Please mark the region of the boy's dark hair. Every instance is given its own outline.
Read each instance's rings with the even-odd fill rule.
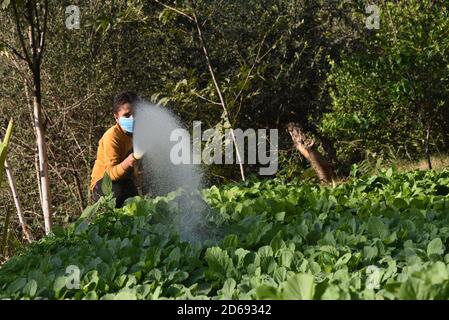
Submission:
[[[123,91],[115,96],[114,98],[113,105],[113,111],[114,113],[118,113],[122,105],[128,103],[132,104],[138,101],[139,99],[138,95],[135,93],[131,91]]]

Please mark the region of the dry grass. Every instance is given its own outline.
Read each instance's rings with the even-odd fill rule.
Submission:
[[[397,168],[399,172],[418,170],[428,170],[428,164],[426,158],[418,161],[406,161],[402,160],[395,163]],[[431,159],[433,169],[438,171],[446,169],[449,169],[449,155],[443,155],[439,156],[432,156]]]
[[[422,170],[424,171],[428,170],[428,164],[426,159],[422,159],[418,161],[398,160],[393,164],[396,168],[398,172],[406,172],[418,170]],[[431,159],[433,170],[440,171],[445,170],[449,170],[449,154],[447,155],[432,156]],[[348,177],[339,177],[331,183],[326,184],[329,186],[337,185],[348,182]],[[385,170],[393,166],[389,165],[387,166],[383,166],[380,168],[372,170],[371,175],[375,175],[379,173],[379,169],[381,170]]]

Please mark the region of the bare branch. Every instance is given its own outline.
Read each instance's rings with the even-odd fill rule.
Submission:
[[[18,50],[17,50],[5,41],[1,41],[0,43],[2,43],[8,48],[20,59],[26,61],[26,59],[23,55],[18,52]]]
[[[32,0],[34,12],[35,12],[36,22],[36,28],[38,35],[39,37],[41,33],[40,23],[39,14],[39,12],[37,6],[37,2],[36,0]]]
[[[231,122],[226,102],[224,98],[220,87],[216,78],[214,69],[210,58],[209,53],[202,31],[198,18],[193,0],[189,0],[193,13],[193,17],[197,30],[198,36],[206,61],[211,77],[218,95],[226,118],[229,123]],[[245,175],[244,171],[243,164],[238,146],[234,132],[231,124],[230,132],[234,145],[236,151],[236,155],[240,169],[241,176],[243,181],[245,181]]]
[[[16,208],[19,221],[20,225],[21,225],[23,234],[29,243],[31,243],[33,239],[32,235],[26,222],[25,221],[22,208],[19,197],[17,189],[16,182],[15,178],[13,174],[12,168],[8,160],[5,160],[5,167],[9,184]]]
[[[15,1],[12,1],[12,5],[15,19],[17,32],[18,34],[19,40],[21,44],[25,59],[27,62],[30,68],[32,69],[32,62],[29,55],[27,50],[22,32],[22,30],[20,26],[20,18],[18,13],[17,8]]]
[[[167,5],[163,3],[158,0],[153,0],[157,3],[168,9],[173,11],[185,17],[191,21],[194,22],[194,18],[190,16],[184,12],[181,11],[173,7]]]
[[[38,53],[38,64],[40,65],[42,61],[42,57],[45,46],[46,40],[46,35],[48,27],[48,10],[49,12],[48,4],[48,0],[45,0],[44,3],[44,11],[45,9],[44,16],[44,20],[43,24],[44,24],[42,32],[40,34],[39,55]]]
[[[205,97],[201,95],[194,91],[190,92],[199,98],[210,103],[216,105],[220,105],[221,107],[221,103],[208,99]]]
[[[267,34],[268,33],[265,33],[259,46],[258,51],[256,55],[255,61],[251,67],[245,79],[244,83],[236,97],[235,96],[234,103],[235,103],[243,92],[244,89],[249,80],[250,77],[257,63],[258,64],[260,62],[259,58],[261,50],[266,38]]]
[[[22,78],[22,79],[27,87],[31,87],[30,82],[29,75],[27,75],[27,73],[23,71],[19,63],[13,56],[11,59],[11,61],[15,68]]]
[[[38,55],[37,51],[38,49],[36,43],[36,27],[34,19],[34,17],[37,13],[35,12],[31,2],[27,2],[28,8],[29,17],[28,15],[27,19],[29,23],[28,31],[29,41],[32,52],[32,62],[33,66],[30,70],[35,74],[37,70],[36,68],[37,64],[37,55]]]
[[[211,12],[208,16],[203,22],[201,25],[203,28],[208,21],[214,14],[215,13],[217,8],[220,7],[224,0],[221,0]]]

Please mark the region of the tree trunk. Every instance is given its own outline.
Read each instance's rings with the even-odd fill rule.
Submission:
[[[39,179],[41,188],[42,204],[42,208],[44,219],[45,233],[48,235],[51,231],[52,227],[51,204],[51,199],[50,186],[48,172],[48,160],[47,147],[45,139],[45,129],[43,125],[42,108],[41,77],[41,64],[45,38],[45,30],[39,35],[39,22],[37,9],[30,6],[28,11],[31,18],[28,33],[31,52],[31,68],[33,83],[32,92],[34,125],[36,130],[36,140],[38,149],[39,165]],[[45,18],[44,24],[46,24],[47,19]],[[48,14],[48,8],[45,13]]]
[[[431,170],[432,170],[432,165],[429,147],[430,141],[431,123],[429,122],[426,130],[426,134],[425,149],[425,153],[426,159],[428,163],[428,169]]]
[[[39,90],[34,90],[33,95],[33,105],[34,123],[36,131],[39,161],[39,177],[42,201],[42,207],[44,218],[45,230],[45,234],[50,234],[52,226],[51,207],[50,205],[51,201],[50,187],[48,173],[47,146],[46,145],[45,136],[42,124],[42,106],[40,100],[40,87]]]
[[[43,124],[42,114],[41,87],[41,66],[46,39],[47,28],[49,9],[48,0],[43,0],[39,5],[34,1],[26,1],[23,7],[19,7],[17,1],[11,1],[18,39],[22,50],[22,55],[16,50],[13,51],[21,60],[25,61],[32,76],[28,87],[32,90],[33,120],[33,125],[35,129],[38,154],[38,178],[40,190],[40,194],[46,234],[50,234],[52,225],[50,187],[49,183],[47,150],[45,138],[45,130]],[[28,47],[27,47],[25,33],[28,33]],[[27,77],[24,77],[24,81],[28,84]]]
[[[320,133],[317,128],[316,125],[312,124],[307,127],[307,130],[318,138],[321,143],[321,145],[323,148],[325,153],[324,155],[328,162],[333,172],[334,170],[334,173],[339,164],[337,156],[336,151],[331,140],[325,136]]]
[[[321,183],[326,183],[330,182],[336,177],[328,160],[322,155],[320,153],[315,146],[315,141],[308,139],[299,124],[293,123],[289,123],[287,127],[288,131],[292,138],[293,142],[295,146],[298,150],[310,163],[312,167],[316,173]]]
[[[35,171],[38,190],[39,194],[39,202],[42,209],[43,206],[42,197],[42,193],[40,180],[39,165],[39,157],[37,151],[35,154]],[[36,148],[35,149],[36,151]]]
[[[29,243],[31,243],[33,239],[28,227],[24,219],[23,213],[20,201],[17,190],[16,183],[12,170],[11,166],[7,160],[5,160],[5,167],[9,184],[11,189],[12,194],[16,208],[19,221],[22,228],[23,234],[26,239]]]

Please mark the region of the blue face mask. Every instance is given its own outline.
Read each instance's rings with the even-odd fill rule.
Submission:
[[[134,119],[132,116],[128,118],[122,117],[119,118],[119,124],[122,128],[125,131],[129,133],[133,133],[134,125]]]

